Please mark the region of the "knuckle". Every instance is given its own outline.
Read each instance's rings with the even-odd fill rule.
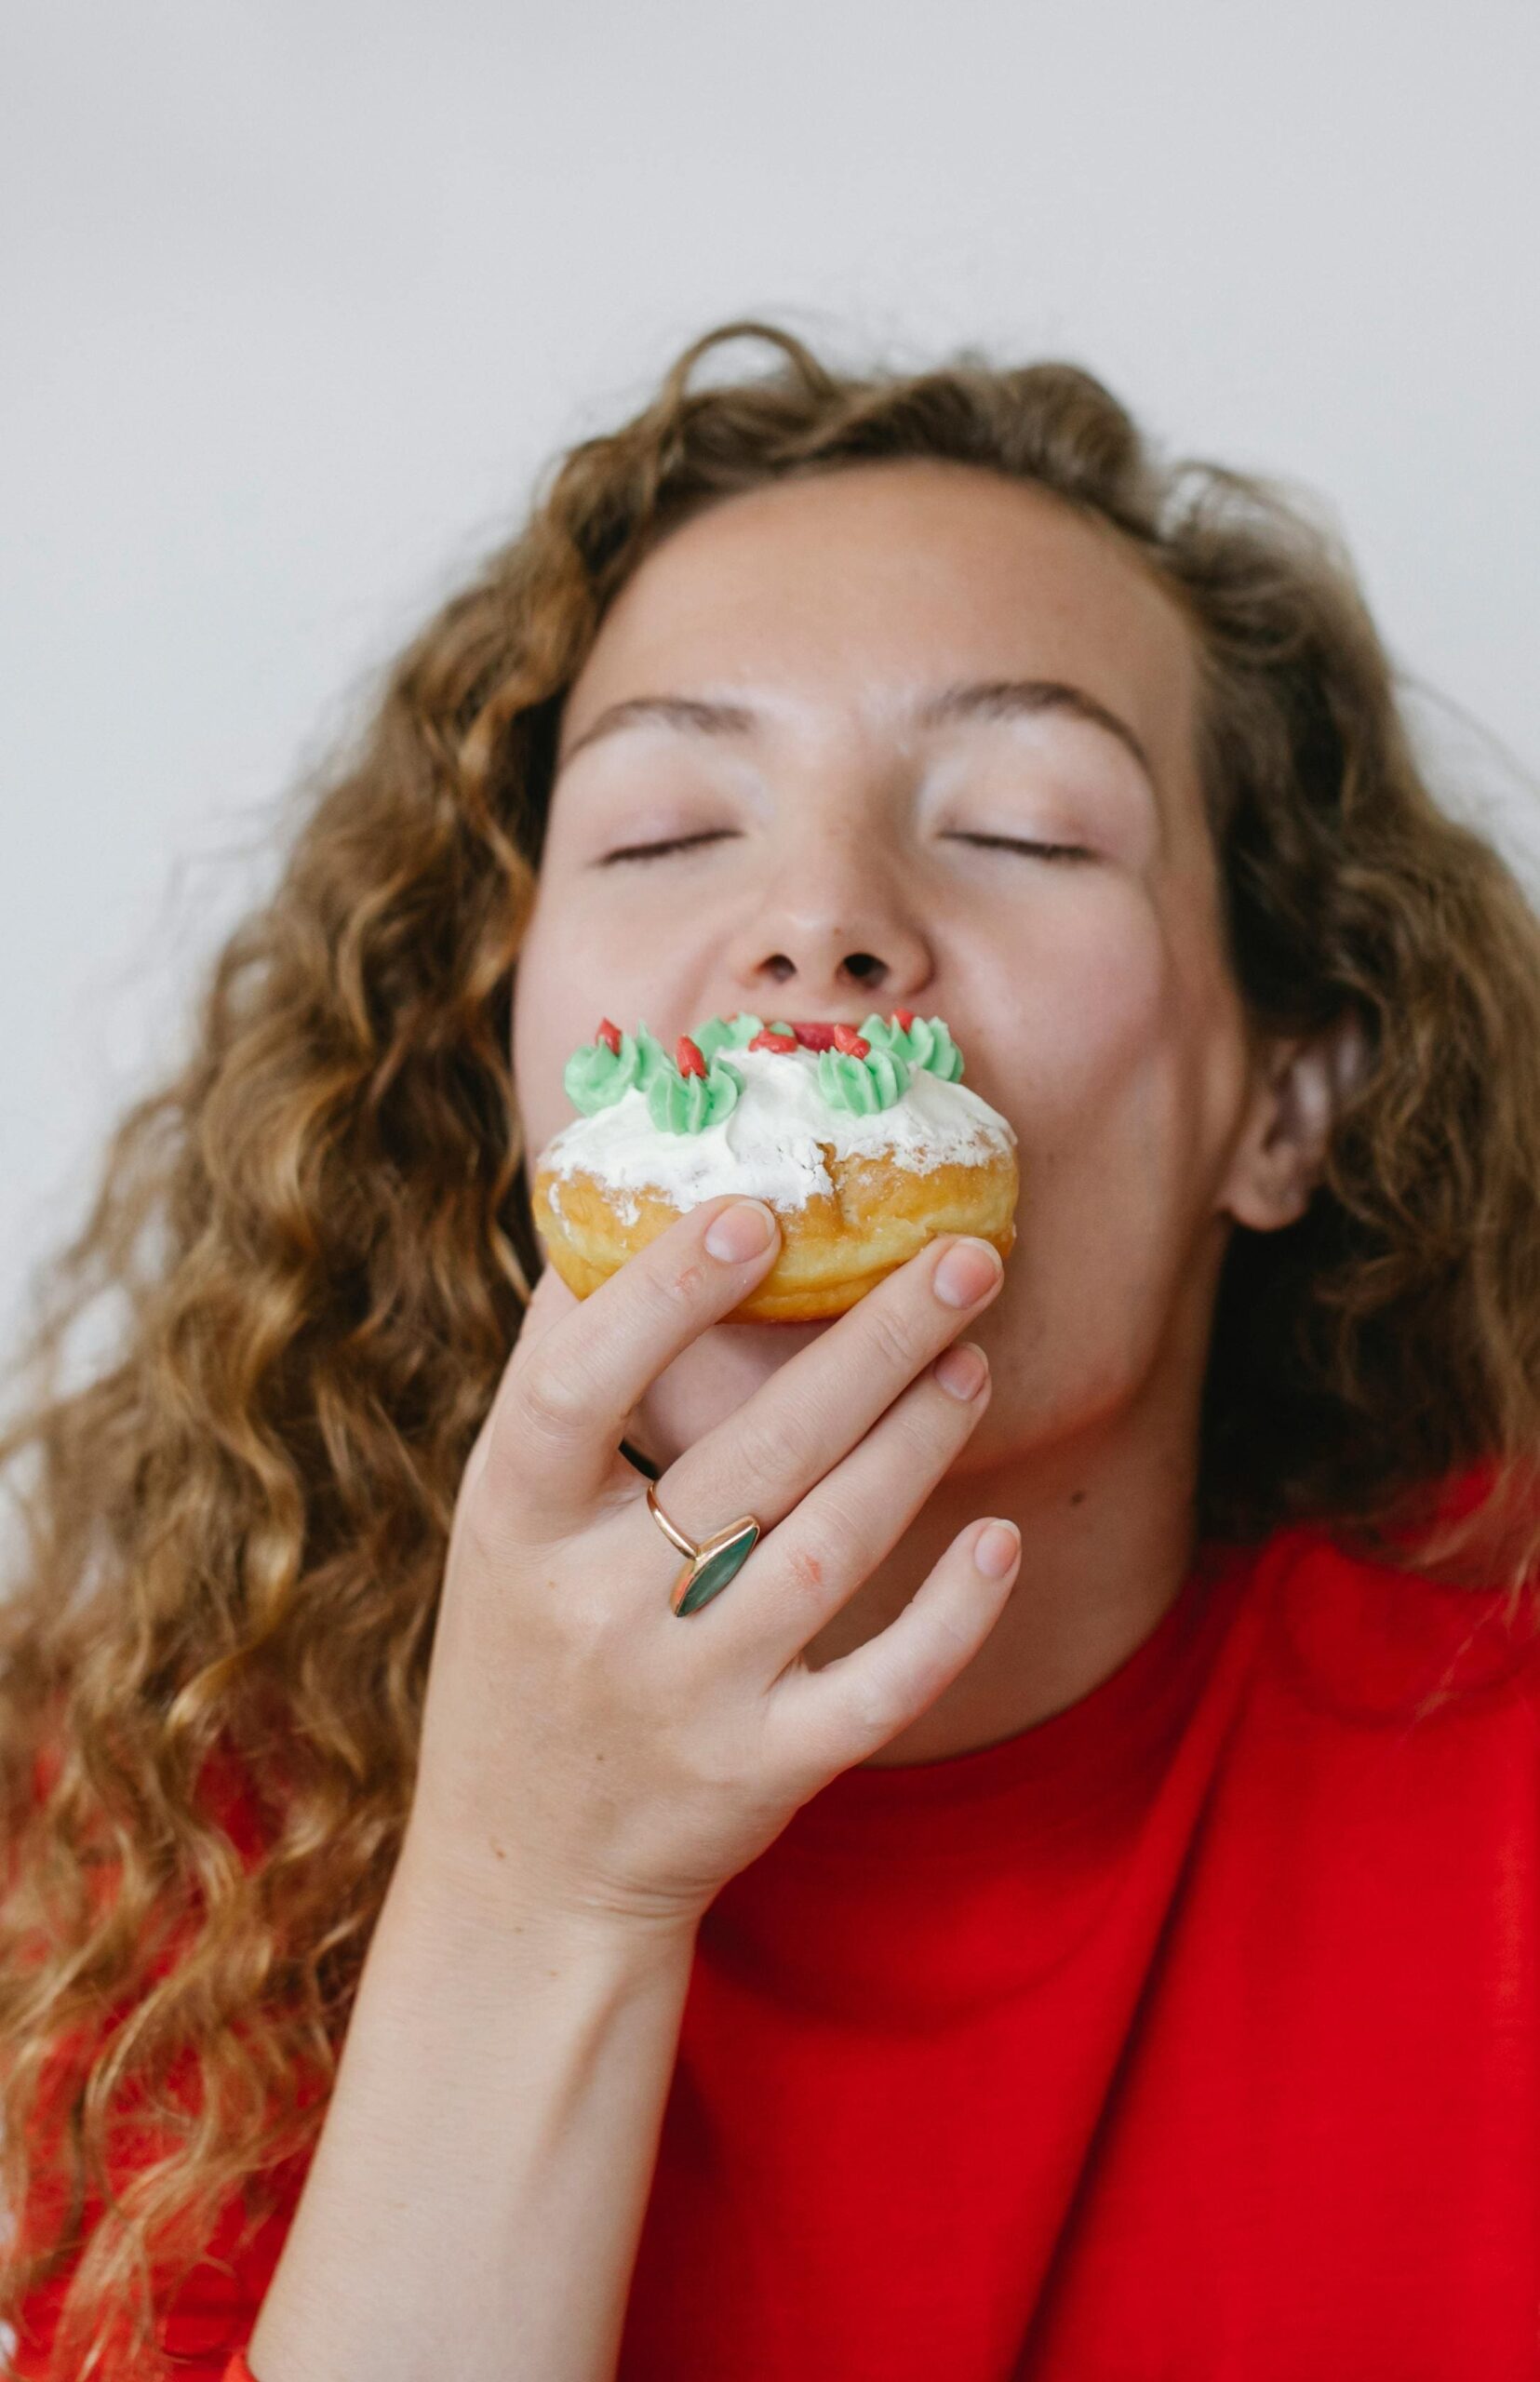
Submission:
[[[542,1627],[547,1642],[560,1646],[563,1662],[574,1679],[596,1683],[609,1676],[613,1652],[622,1631],[622,1618],[613,1601],[596,1592],[592,1584],[585,1582],[559,1595],[551,1592],[543,1600]]]
[[[794,1586],[812,1595],[820,1592],[830,1578],[843,1584],[865,1568],[868,1535],[863,1521],[837,1500],[824,1499],[818,1504],[815,1516],[810,1516],[810,1527],[788,1552],[788,1570]]]
[[[800,1592],[815,1594],[823,1588],[825,1572],[825,1559],[811,1547],[797,1546],[789,1550],[786,1559],[787,1572],[794,1587]]]
[[[889,1299],[877,1305],[868,1319],[868,1332],[876,1357],[887,1372],[906,1374],[914,1372],[924,1352],[915,1323],[900,1302]]]
[[[933,1666],[942,1668],[947,1677],[952,1676],[977,1648],[977,1632],[970,1629],[955,1612],[942,1610],[931,1613],[930,1619],[931,1653]]]
[[[881,1746],[910,1718],[912,1697],[904,1692],[904,1684],[892,1670],[886,1667],[871,1671],[850,1693],[851,1718],[863,1743],[874,1746]]]
[[[571,1362],[555,1363],[549,1355],[536,1354],[526,1369],[519,1385],[518,1417],[520,1425],[541,1439],[561,1443],[569,1442],[582,1431],[589,1412],[587,1385]]]
[[[755,1413],[753,1400],[738,1418],[733,1459],[734,1468],[755,1486],[778,1484],[788,1477],[798,1478],[812,1464],[819,1442],[810,1418],[806,1412],[781,1411]]]
[[[660,1259],[655,1265],[641,1269],[635,1288],[648,1320],[668,1329],[676,1325],[680,1315],[691,1313],[700,1304],[705,1269],[697,1258],[675,1256],[672,1260]]]

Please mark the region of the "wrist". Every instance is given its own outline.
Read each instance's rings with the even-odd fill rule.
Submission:
[[[486,1961],[504,1976],[510,1961],[593,1959],[627,1967],[686,1967],[692,1960],[701,1915],[622,1909],[557,1885],[510,1856],[481,1856],[415,1832],[409,1820],[387,1896],[395,1923],[458,1961]]]

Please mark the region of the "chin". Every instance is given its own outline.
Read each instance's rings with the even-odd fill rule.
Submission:
[[[710,1381],[715,1393],[732,1399],[741,1383],[743,1396],[797,1354],[828,1332],[840,1318],[831,1317],[810,1321],[766,1320],[719,1325],[702,1336],[697,1345],[699,1372],[691,1367],[690,1380]]]
[[[665,1381],[676,1375],[692,1385],[709,1380],[715,1386],[727,1385],[741,1377],[747,1385],[763,1378],[803,1347],[825,1333],[839,1318],[832,1317],[810,1321],[761,1320],[722,1323],[709,1329],[668,1370]]]

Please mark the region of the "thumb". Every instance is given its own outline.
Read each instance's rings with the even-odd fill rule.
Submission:
[[[554,1265],[547,1261],[537,1279],[526,1306],[516,1342],[517,1362],[522,1362],[553,1325],[580,1304],[576,1295],[562,1279]]]
[[[484,1466],[488,1444],[506,1385],[547,1330],[580,1303],[548,1261],[538,1278],[527,1302],[510,1354],[468,1459],[462,1482],[462,1498],[470,1491]]]

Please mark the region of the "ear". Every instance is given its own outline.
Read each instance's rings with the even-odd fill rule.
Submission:
[[[1251,1098],[1215,1206],[1255,1231],[1271,1231],[1291,1224],[1305,1212],[1320,1174],[1335,1120],[1367,1069],[1367,1044],[1359,1020],[1350,1010],[1315,1037],[1270,1038],[1256,1046]]]

